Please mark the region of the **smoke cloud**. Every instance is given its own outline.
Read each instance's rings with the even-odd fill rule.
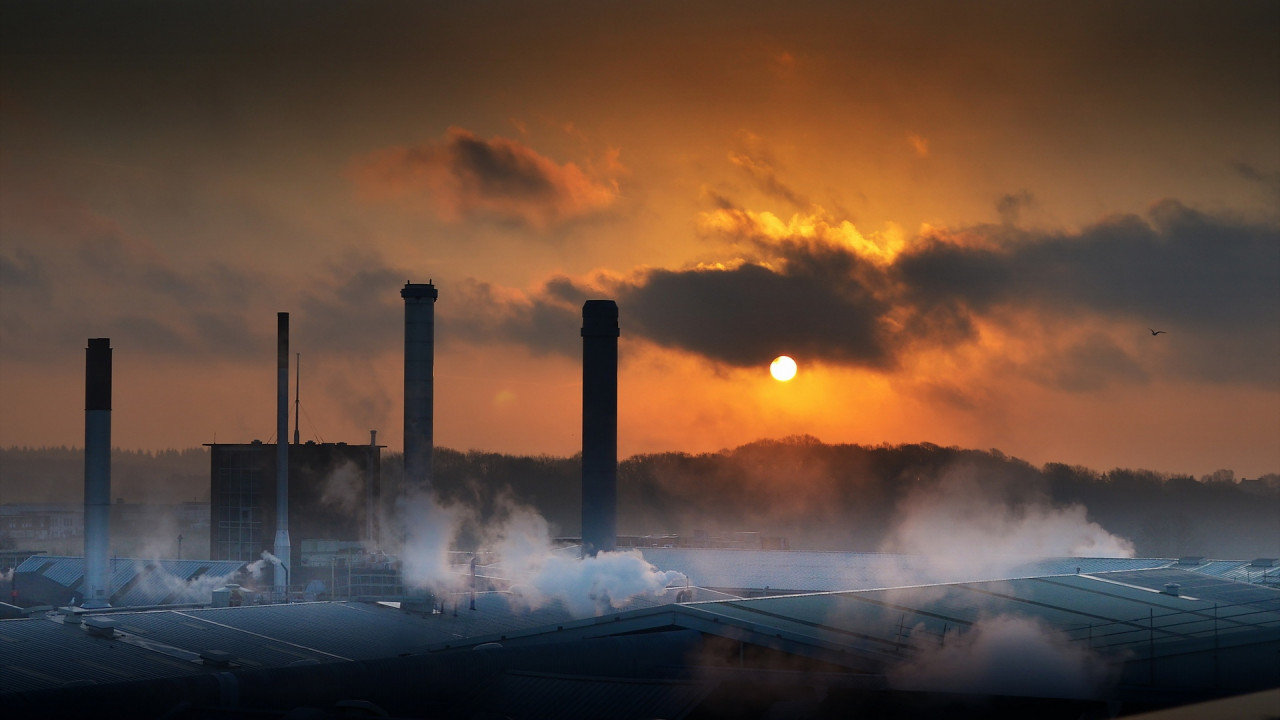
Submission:
[[[981,619],[965,631],[940,637],[916,627],[912,633],[913,658],[890,670],[889,683],[900,690],[1076,699],[1095,699],[1100,697],[1113,677],[1111,665],[1102,657],[1032,618],[1008,615],[1001,615]]]
[[[1134,557],[1134,545],[1128,540],[1112,534],[1088,518],[1084,505],[1055,506],[1038,487],[1010,478],[986,475],[974,468],[961,465],[943,471],[937,478],[918,482],[898,504],[897,517],[881,551],[918,555],[926,559],[936,577],[970,579],[1008,570],[1027,558],[1062,557]]]
[[[530,610],[559,602],[576,617],[590,617],[620,608],[639,597],[654,599],[665,597],[668,587],[685,582],[683,574],[663,571],[648,563],[638,551],[601,553],[595,557],[579,558],[577,547],[555,548],[552,526],[535,510],[514,500],[508,492],[498,495],[492,515],[482,528],[478,510],[464,502],[445,502],[430,492],[412,491],[397,499],[391,525],[402,540],[398,552],[405,584],[438,592],[459,592],[469,587],[469,566],[451,562],[451,553],[469,549],[482,552],[489,561],[484,567],[484,575],[506,586],[511,604]],[[466,538],[475,538],[473,548],[461,547]]]

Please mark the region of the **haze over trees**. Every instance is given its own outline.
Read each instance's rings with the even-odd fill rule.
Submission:
[[[762,440],[715,453],[693,454],[675,452],[632,456],[618,463],[619,534],[634,535],[754,532],[788,537],[791,549],[875,551],[897,549],[895,531],[921,504],[945,515],[952,506],[961,521],[975,528],[1025,521],[1033,529],[1045,512],[1070,513],[1132,543],[1135,555],[1153,557],[1203,556],[1233,559],[1280,556],[1280,474],[1240,480],[1228,469],[1201,477],[1128,469],[1098,470],[1056,463],[1038,467],[995,450],[971,450],[927,444],[883,445],[825,444],[807,435],[776,440]],[[478,526],[494,519],[513,503],[533,506],[563,535],[577,535],[580,524],[580,457],[524,456],[435,448],[434,486],[440,501],[470,509]],[[206,448],[156,453],[113,451],[112,494],[129,502],[165,503],[208,499],[209,458]],[[70,448],[0,449],[0,503],[80,502],[83,481],[83,451]],[[389,506],[404,489],[399,453],[383,455],[382,495]],[[937,524],[941,542],[956,527]]]

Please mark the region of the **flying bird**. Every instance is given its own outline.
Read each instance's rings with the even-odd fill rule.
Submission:
[[[1156,330],[1149,328],[1148,328],[1153,336],[1156,336],[1163,333],[1167,335],[1167,331],[1160,330]]]

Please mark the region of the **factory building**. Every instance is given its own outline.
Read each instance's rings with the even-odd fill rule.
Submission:
[[[288,470],[289,537],[296,539],[291,547],[290,568],[302,568],[303,541],[322,540],[377,543],[377,520],[382,448],[373,437],[368,445],[311,442],[289,445]],[[276,508],[277,445],[257,441],[246,444],[206,444],[210,449],[210,553],[213,560],[257,561],[264,550],[271,550],[276,533]],[[290,579],[290,585],[306,584],[300,574]]]

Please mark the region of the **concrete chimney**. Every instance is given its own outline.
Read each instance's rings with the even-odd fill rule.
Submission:
[[[112,354],[109,338],[88,339],[86,354],[84,529],[85,580],[82,607],[91,609],[109,607],[109,530],[111,495],[110,482]]]
[[[288,373],[289,313],[278,312],[278,364],[277,405],[276,504],[277,514],[274,553],[281,563],[274,568],[274,587],[277,597],[287,600],[289,567],[291,559],[291,546],[289,534],[288,493]]]
[[[404,479],[409,486],[430,487],[432,479],[433,421],[434,305],[439,295],[433,284],[412,284],[407,282],[401,292],[405,304],[404,393]]]
[[[377,487],[380,483],[380,478],[375,474],[375,470],[379,468],[379,449],[377,443],[377,430],[370,430],[369,456],[366,464],[365,479],[365,517],[366,525],[364,539],[376,546],[378,541],[375,525],[375,518],[377,514]]]
[[[620,335],[617,304],[609,300],[588,300],[583,307],[583,326],[581,330],[583,341],[582,518],[583,556],[593,556],[602,551],[614,551],[616,544],[617,401],[617,340]]]

